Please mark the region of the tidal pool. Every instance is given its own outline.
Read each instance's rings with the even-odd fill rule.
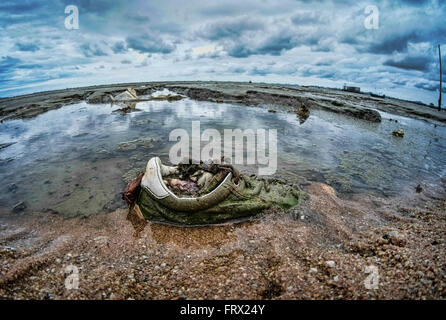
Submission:
[[[17,203],[25,212],[40,211],[60,214],[67,217],[91,215],[125,206],[120,195],[128,180],[144,167],[148,159],[155,155],[160,156],[163,162],[168,162],[169,149],[175,142],[169,142],[169,134],[173,129],[182,128],[191,133],[191,122],[199,120],[202,131],[208,128],[218,129],[223,134],[223,129],[277,129],[278,139],[278,169],[275,176],[296,182],[307,180],[320,181],[331,185],[342,195],[369,192],[384,196],[396,195],[421,183],[436,181],[446,174],[446,127],[427,122],[389,114],[381,113],[383,119],[381,123],[371,123],[319,110],[312,111],[310,116],[302,125],[295,114],[278,111],[274,113],[267,111],[272,106],[254,107],[198,101],[184,99],[176,102],[158,101],[141,102],[136,105],[137,110],[127,114],[115,112],[116,107],[105,104],[78,103],[47,112],[29,120],[11,120],[0,123],[0,144],[5,144],[0,153],[0,209],[10,212]],[[249,174],[258,172],[255,166],[241,166],[242,172]],[[392,131],[396,129],[402,129],[406,132],[404,138],[393,137]]]

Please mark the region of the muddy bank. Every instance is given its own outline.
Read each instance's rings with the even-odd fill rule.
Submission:
[[[9,98],[0,98],[0,121],[8,119],[29,118],[64,105],[75,103],[85,100],[90,103],[100,103],[107,102],[107,96],[123,92],[127,87],[133,87],[138,95],[147,95],[154,91],[166,88],[186,95],[193,99],[218,102],[235,103],[246,105],[273,105],[285,108],[291,112],[297,111],[300,106],[304,105],[310,109],[321,109],[343,114],[372,122],[380,122],[381,118],[377,110],[433,121],[446,123],[446,111],[439,112],[432,108],[418,104],[390,98],[373,97],[367,94],[361,94],[345,92],[338,90],[308,87],[302,87],[255,83],[217,82],[200,82],[163,82],[131,83],[77,88],[37,93]]]
[[[440,189],[436,186],[426,187],[423,193],[408,192],[404,197],[384,199],[361,194],[350,200],[341,199],[331,187],[320,183],[312,183],[306,187],[310,199],[300,209],[288,213],[272,211],[259,221],[213,227],[181,228],[149,223],[138,233],[126,219],[127,211],[120,209],[114,212],[84,219],[64,219],[60,217],[37,213],[27,218],[15,216],[13,222],[0,215],[0,297],[19,299],[29,298],[48,299],[309,299],[444,299],[446,295],[446,212],[445,181]],[[69,264],[79,269],[79,288],[70,290],[65,287]]]

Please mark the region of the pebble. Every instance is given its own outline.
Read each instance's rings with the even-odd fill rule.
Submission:
[[[404,238],[399,232],[395,231],[393,231],[386,233],[383,237],[383,239],[390,241],[388,242],[390,243],[397,246],[404,246],[406,242]]]
[[[26,206],[24,202],[22,201],[21,201],[17,203],[13,206],[13,212],[20,212],[26,209]]]
[[[334,268],[336,264],[334,261],[330,260],[328,261],[326,261],[326,266],[330,268]]]

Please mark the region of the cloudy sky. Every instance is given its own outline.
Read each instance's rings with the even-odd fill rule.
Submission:
[[[440,0],[361,1],[333,0],[314,1],[304,0],[121,0],[114,1],[97,0],[0,0],[0,96],[8,96],[38,91],[97,84],[140,81],[175,80],[225,80],[267,82],[340,87],[345,83],[359,86],[364,90],[413,100],[438,103],[439,72],[437,44],[442,44],[446,53],[446,1]],[[76,5],[79,11],[79,30],[65,29],[66,5]],[[368,5],[375,5],[379,11],[379,29],[367,29],[363,22],[369,15],[364,11]]]

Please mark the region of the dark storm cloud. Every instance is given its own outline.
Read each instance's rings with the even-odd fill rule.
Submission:
[[[404,0],[400,1],[404,4],[407,4],[415,6],[424,6],[427,2],[428,4],[429,0]]]
[[[118,41],[112,46],[112,50],[115,54],[122,53],[126,52],[127,51],[126,44],[124,41]]]
[[[58,16],[55,12],[63,12],[64,5],[61,0],[49,1],[34,0],[8,1],[1,0],[0,5],[0,28],[2,27],[6,28],[20,24],[33,24],[37,25],[54,24]]]
[[[86,43],[81,45],[80,48],[85,57],[104,56],[108,55],[107,54],[102,48],[100,48],[98,44],[90,44]]]
[[[411,33],[409,34],[397,34],[378,42],[370,44],[364,51],[369,53],[380,54],[391,54],[395,52],[402,52],[406,51],[409,42],[418,42],[418,37],[416,33]]]
[[[252,69],[249,72],[250,75],[267,75],[271,73],[273,73],[269,70],[264,68],[260,68],[256,67]]]
[[[301,11],[291,16],[291,21],[296,25],[305,25],[323,22],[323,16],[322,18],[318,11]]]
[[[247,17],[238,17],[219,21],[205,25],[203,29],[198,32],[199,36],[211,40],[218,40],[224,38],[230,38],[235,39],[241,36],[244,32],[249,31],[253,31],[262,30],[264,26],[261,21],[257,20]]]
[[[254,54],[254,51],[244,45],[238,44],[230,48],[228,52],[229,56],[239,58],[244,58]]]
[[[142,34],[144,35],[128,37],[126,40],[128,48],[131,48],[138,51],[142,53],[161,53],[166,54],[172,52],[175,48],[175,46],[164,41],[163,41],[161,37],[153,34]]]
[[[386,60],[383,64],[387,66],[390,66],[402,69],[411,70],[425,71],[429,70],[430,65],[432,61],[431,57],[422,56],[418,56],[412,57],[413,56],[408,56],[400,60],[396,60],[392,59]]]
[[[33,12],[35,12],[44,7],[45,7],[45,3],[43,1],[35,0],[24,0],[20,1],[2,1],[0,4],[0,11],[4,13],[11,14],[23,14]]]
[[[235,43],[228,48],[228,54],[233,57],[239,58],[243,58],[248,57],[252,55],[271,55],[276,56],[280,55],[284,51],[289,50],[297,46],[299,42],[292,34],[281,33],[279,32],[262,40],[261,43],[252,45],[249,42],[245,43]]]
[[[255,51],[256,54],[262,54],[279,55],[285,50],[289,50],[295,47],[298,43],[297,39],[292,35],[288,34],[279,33],[271,37],[268,37],[261,46],[258,47]]]
[[[9,56],[5,56],[0,58],[0,75],[5,76],[15,70],[17,67],[21,62],[20,60]]]
[[[307,67],[305,68],[299,72],[302,76],[307,77],[317,77],[327,79],[336,79],[339,77],[335,73],[324,68],[315,67],[317,68],[315,68],[311,67]]]
[[[39,50],[39,46],[37,44],[33,43],[16,43],[15,46],[18,50],[23,51],[27,51],[34,52],[38,50]]]
[[[5,57],[0,57],[0,78],[4,80],[5,83],[13,83],[12,79],[16,70],[38,70],[44,67],[40,64],[36,64],[24,63],[22,60],[8,56],[3,56]],[[29,80],[24,80],[25,82]]]
[[[419,82],[421,83],[416,83],[414,86],[421,89],[431,91],[439,91],[439,81],[438,83],[428,82],[430,83],[423,82]],[[446,83],[444,83],[441,91],[446,93],[446,89],[445,85]]]

